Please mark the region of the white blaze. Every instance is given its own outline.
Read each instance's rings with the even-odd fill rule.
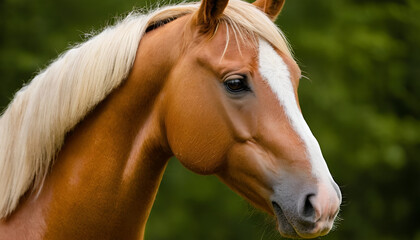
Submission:
[[[290,73],[287,66],[278,53],[274,50],[272,46],[263,39],[259,39],[259,71],[264,79],[269,85],[277,97],[287,116],[292,127],[304,143],[306,147],[308,157],[311,163],[312,169],[312,174],[319,179],[332,179],[331,175],[323,157],[318,143],[304,119],[296,101],[294,90],[291,80]]]

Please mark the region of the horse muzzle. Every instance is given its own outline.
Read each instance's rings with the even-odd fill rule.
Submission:
[[[287,186],[283,184],[276,187],[273,195],[271,199],[274,213],[278,221],[278,229],[282,236],[292,238],[313,238],[325,235],[331,230],[335,219],[338,214],[341,201],[341,193],[336,183],[328,180],[329,184],[318,184],[313,188],[299,186]]]

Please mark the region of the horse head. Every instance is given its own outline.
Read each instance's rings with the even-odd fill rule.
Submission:
[[[273,43],[273,39],[266,39],[262,36],[243,29],[239,26],[231,23],[224,13],[229,0],[203,0],[198,11],[190,17],[185,26],[184,41],[182,52],[168,79],[168,107],[165,121],[169,146],[174,154],[185,167],[199,174],[215,174],[225,183],[256,206],[277,217],[279,230],[282,235],[289,237],[317,237],[329,232],[338,213],[341,200],[341,194],[328,169],[317,141],[311,132],[302,115],[298,101],[297,92],[301,73],[280,34],[276,40],[284,45]],[[257,0],[255,4],[255,19],[261,18],[275,20],[285,1]]]

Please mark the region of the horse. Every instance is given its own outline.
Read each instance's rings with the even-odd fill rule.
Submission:
[[[132,13],[124,19],[64,53],[18,92],[0,118],[0,239],[143,239],[146,224],[169,158],[174,156],[188,169],[200,175],[214,175],[257,208],[276,218],[278,232],[285,237],[298,238],[313,238],[327,234],[331,229],[341,204],[341,194],[329,171],[317,141],[303,118],[298,101],[297,90],[301,73],[284,35],[274,23],[284,4],[284,0],[258,0],[252,4],[236,0],[202,0],[202,3],[187,3],[159,8],[146,14]]]

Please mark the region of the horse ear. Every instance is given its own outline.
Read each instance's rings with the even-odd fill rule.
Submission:
[[[252,4],[262,10],[263,12],[267,14],[269,18],[274,22],[281,11],[285,2],[285,0],[257,0]]]
[[[222,14],[228,3],[228,0],[202,0],[201,4],[196,17],[197,21],[197,25],[198,25],[203,28],[204,31],[206,32],[217,27],[218,21],[219,18]]]

